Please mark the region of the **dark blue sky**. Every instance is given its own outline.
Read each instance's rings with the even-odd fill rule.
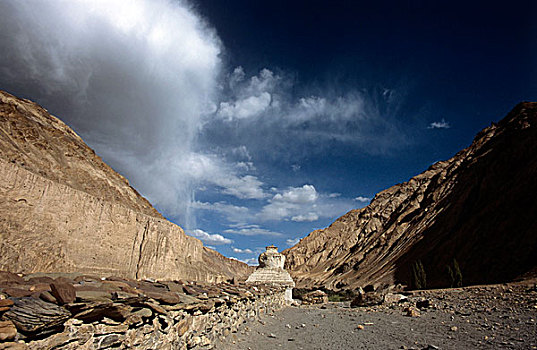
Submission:
[[[469,144],[478,131],[503,117],[520,101],[537,99],[537,1],[484,2],[428,1],[347,1],[157,0],[109,1],[10,0],[0,2],[0,89],[35,100],[73,127],[91,147],[169,218],[225,255],[249,261],[269,243],[285,248],[314,229],[325,227],[352,208],[364,207],[376,193],[420,173],[436,161],[447,159]]]
[[[407,85],[409,90],[404,112],[412,115],[429,104],[433,113],[452,113],[457,115],[494,114],[505,111],[519,101],[533,98],[537,90],[536,73],[537,4],[533,1],[488,2],[424,1],[273,1],[267,2],[240,0],[228,1],[196,0],[197,9],[217,31],[225,46],[226,62],[232,67],[241,66],[253,74],[263,68],[282,69],[292,72],[300,83],[309,86],[333,84],[345,89],[353,85],[364,88]],[[476,122],[472,127],[483,127],[483,123]]]
[[[329,89],[342,95],[349,89],[362,91],[374,101],[383,118],[394,124],[402,135],[401,145],[370,154],[361,147],[335,142],[323,151],[304,158],[299,173],[289,172],[287,162],[274,160],[263,170],[263,160],[256,161],[259,170],[293,186],[312,182],[319,192],[335,192],[350,196],[357,193],[372,196],[379,191],[423,171],[434,161],[446,159],[468,145],[479,130],[500,119],[519,101],[537,99],[537,26],[537,5],[532,1],[496,2],[412,1],[212,1],[196,0],[196,8],[216,30],[225,47],[225,62],[231,68],[241,65],[247,74],[254,75],[263,68],[286,72],[293,80],[292,93],[303,96]],[[398,100],[390,106],[381,101],[384,89],[397,90]],[[430,123],[443,120],[449,123],[450,129],[429,129]],[[296,232],[296,237],[307,232]]]
[[[291,74],[297,83],[295,87],[302,94],[329,86],[340,92],[353,88],[371,91],[396,88],[404,95],[394,117],[404,125],[421,126],[424,130],[429,122],[442,119],[448,120],[452,128],[440,134],[419,130],[407,130],[414,139],[412,150],[427,146],[427,151],[409,157],[410,166],[400,164],[405,173],[399,180],[405,180],[408,175],[420,171],[433,158],[443,159],[469,144],[476,132],[504,115],[519,101],[537,99],[537,3],[533,1],[473,1],[272,1],[268,2],[241,0],[225,1],[195,0],[196,8],[216,30],[225,47],[225,61],[230,67],[241,66],[249,73],[255,74],[261,69],[283,70]],[[332,160],[336,166],[346,162],[337,157]],[[380,159],[377,171],[388,166]],[[344,158],[353,152],[352,148],[344,151]]]

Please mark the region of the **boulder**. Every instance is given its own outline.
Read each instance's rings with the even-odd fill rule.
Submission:
[[[76,291],[72,284],[61,281],[50,283],[51,293],[56,299],[60,305],[74,302],[76,298]]]
[[[320,290],[317,290],[307,293],[302,296],[302,305],[320,304],[324,304],[328,303],[328,295],[324,292]]]
[[[17,330],[15,326],[12,321],[8,320],[6,321],[0,321],[0,341],[6,341],[13,340],[15,339],[17,334]]]
[[[365,292],[360,289],[358,294],[351,302],[351,307],[363,307],[379,305],[384,302],[384,295],[378,292]]]
[[[57,328],[72,315],[67,310],[54,304],[35,298],[29,297],[17,299],[11,309],[3,315],[4,319],[12,321],[19,331],[29,334],[46,334],[48,330],[51,330]]]

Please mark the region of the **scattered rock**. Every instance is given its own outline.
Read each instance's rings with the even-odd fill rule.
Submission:
[[[379,305],[384,302],[384,296],[380,293],[372,291],[373,292],[365,292],[359,288],[359,293],[351,302],[350,307],[362,307]]]
[[[305,305],[320,304],[324,304],[328,303],[328,295],[324,292],[320,290],[316,290],[311,292],[307,293],[302,296],[302,304]]]
[[[412,317],[420,317],[420,313],[417,308],[411,307],[406,307],[403,311],[405,315],[405,316]]]
[[[48,291],[45,291],[40,293],[39,298],[43,300],[44,301],[51,303],[57,303],[57,299]]]
[[[384,297],[384,302],[388,304],[392,304],[401,302],[406,300],[409,298],[406,296],[401,294],[387,293]]]
[[[416,307],[420,309],[425,309],[431,307],[431,303],[429,299],[421,299],[423,300],[418,300],[416,303]]]
[[[76,298],[76,291],[72,284],[60,280],[52,283],[50,285],[51,290],[51,294],[55,297],[59,304],[61,305],[74,302]]]
[[[3,315],[3,319],[11,320],[20,331],[31,334],[46,334],[50,330],[60,327],[71,315],[68,311],[63,308],[51,303],[48,303],[42,300],[34,298],[24,298],[17,300],[10,310]]]

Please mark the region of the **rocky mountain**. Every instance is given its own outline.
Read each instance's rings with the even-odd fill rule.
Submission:
[[[331,288],[350,288],[372,284],[404,284],[412,287],[424,272],[426,287],[442,287],[460,284],[460,279],[464,285],[509,281],[537,270],[537,103],[520,103],[503,120],[479,132],[471,145],[448,160],[435,163],[429,169],[405,182],[379,192],[367,207],[351,211],[335,221],[330,227],[312,232],[293,247],[283,252],[287,257],[287,265],[298,286],[325,286]]]
[[[0,270],[28,273],[35,272],[76,272],[119,276],[129,278],[183,279],[213,282],[234,277],[245,278],[252,269],[245,264],[224,257],[218,253],[203,246],[199,240],[186,235],[180,227],[164,219],[151,204],[131,187],[126,179],[107,165],[83,141],[77,134],[61,121],[36,104],[0,91]]]

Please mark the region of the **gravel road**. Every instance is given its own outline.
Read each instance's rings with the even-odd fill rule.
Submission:
[[[321,306],[288,307],[276,312],[262,316],[261,320],[243,325],[238,332],[228,336],[224,344],[217,344],[216,348],[225,350],[240,349],[262,350],[269,349],[476,349],[537,349],[537,290],[533,285],[520,284],[473,287],[457,289],[421,292],[409,297],[407,301],[401,303],[363,308],[350,308],[347,303],[331,303]],[[429,306],[419,310],[420,317],[408,317],[403,310],[409,306],[415,306],[419,300],[428,300]]]

